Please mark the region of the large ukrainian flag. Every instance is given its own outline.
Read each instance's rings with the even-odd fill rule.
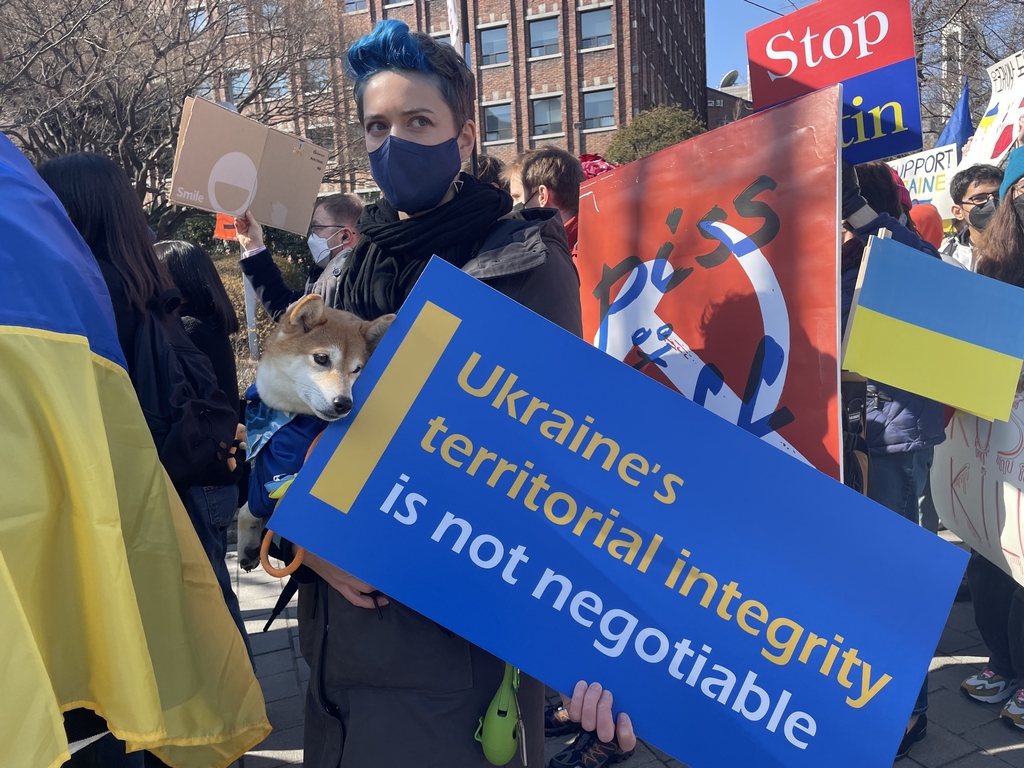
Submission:
[[[871,379],[944,403],[991,421],[1008,421],[1024,359],[1024,290],[956,267],[888,238],[872,237],[865,251],[843,346],[843,367]]]
[[[269,733],[262,694],[209,564],[181,504],[165,476],[124,365],[107,291],[95,262],[57,200],[12,143],[0,133],[0,494],[0,766],[23,768],[57,766],[70,757],[60,713],[81,706],[98,712],[131,750],[149,749],[174,768],[225,766]]]

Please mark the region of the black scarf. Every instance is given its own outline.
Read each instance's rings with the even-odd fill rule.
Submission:
[[[402,220],[386,199],[366,207],[357,224],[361,237],[349,259],[342,277],[340,307],[364,319],[372,319],[399,310],[431,257],[435,255],[461,269],[477,252],[480,242],[490,231],[497,220],[511,211],[513,202],[507,193],[463,173],[458,182],[462,186],[451,201],[422,215]]]

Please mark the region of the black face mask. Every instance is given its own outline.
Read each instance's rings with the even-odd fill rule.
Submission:
[[[1018,221],[1021,227],[1024,228],[1024,195],[1018,195],[1012,202]]]
[[[988,225],[994,214],[998,205],[998,197],[992,197],[987,202],[982,205],[976,206],[969,211],[968,216],[969,224],[975,229],[982,232]]]

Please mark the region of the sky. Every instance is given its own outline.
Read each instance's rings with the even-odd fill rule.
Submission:
[[[740,71],[740,82],[747,82],[747,61],[745,35],[747,31],[779,17],[778,15],[761,9],[741,0],[705,0],[707,51],[707,85],[717,88],[723,76],[733,68]],[[759,5],[774,9],[784,14],[810,4],[811,0],[755,0]]]

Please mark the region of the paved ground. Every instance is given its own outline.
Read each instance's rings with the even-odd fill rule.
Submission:
[[[958,692],[960,682],[987,661],[987,653],[974,623],[971,603],[967,602],[954,604],[931,666],[929,724],[928,737],[912,749],[911,758],[898,764],[899,768],[1024,768],[1024,732],[1009,728],[998,719],[999,706],[976,705]],[[257,674],[261,682],[274,732],[240,761],[238,768],[271,768],[302,764],[302,701],[309,670],[299,654],[294,602],[268,633],[261,631],[282,587],[280,582],[259,569],[247,575],[238,568],[234,553],[229,553],[229,565],[236,576],[236,588],[258,664]],[[620,764],[625,768],[686,767],[641,743],[632,758]],[[548,739],[547,754],[549,758],[572,737]]]

